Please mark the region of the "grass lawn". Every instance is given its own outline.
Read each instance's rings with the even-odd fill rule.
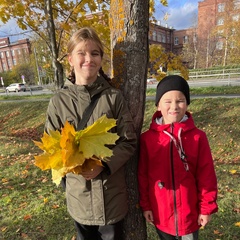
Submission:
[[[48,101],[18,101],[14,102],[10,101],[8,102],[0,102],[0,176],[1,183],[0,188],[0,240],[18,240],[22,239],[33,240],[69,240],[74,239],[75,231],[72,220],[68,214],[66,209],[64,193],[61,188],[54,185],[51,180],[51,173],[48,171],[42,171],[34,165],[34,155],[41,153],[31,140],[39,140],[42,135]],[[212,222],[204,229],[200,231],[200,240],[239,240],[240,232],[240,122],[239,116],[240,108],[240,98],[226,99],[223,98],[219,99],[216,98],[212,99],[193,99],[188,109],[192,112],[196,125],[207,133],[212,150],[215,163],[218,180],[219,196],[218,200],[219,208],[219,212],[213,216]],[[154,102],[147,101],[143,129],[144,130],[148,128],[152,115],[155,110]],[[154,228],[148,225],[148,240],[157,240]]]

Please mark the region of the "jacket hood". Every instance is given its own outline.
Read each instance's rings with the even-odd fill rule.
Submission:
[[[182,128],[184,132],[189,131],[193,129],[196,128],[196,127],[193,120],[192,115],[191,116],[190,112],[186,112],[186,114],[188,118],[186,121],[173,123],[173,124],[166,124],[160,125],[156,123],[156,118],[161,118],[162,116],[162,115],[161,111],[156,111],[153,116],[152,119],[152,123],[151,121],[150,128],[151,130],[161,132],[165,130],[166,131],[170,131],[170,129],[171,125],[174,125],[174,128],[177,129]]]

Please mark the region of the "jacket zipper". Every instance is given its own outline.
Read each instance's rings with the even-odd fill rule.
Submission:
[[[176,193],[175,182],[174,171],[174,167],[173,150],[173,141],[171,138],[170,143],[170,151],[171,165],[172,181],[173,190],[174,206],[174,221],[175,225],[176,235],[175,239],[179,239],[178,236],[178,221],[177,216],[178,216],[177,212],[176,199]],[[173,137],[173,131],[174,125],[172,122],[171,127],[171,133]]]

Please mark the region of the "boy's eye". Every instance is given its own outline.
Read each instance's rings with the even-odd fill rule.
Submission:
[[[97,52],[93,52],[92,55],[94,56],[98,56],[101,55]]]

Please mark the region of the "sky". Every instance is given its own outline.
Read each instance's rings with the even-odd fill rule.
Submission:
[[[172,27],[177,30],[189,28],[193,26],[195,21],[195,25],[196,24],[196,20],[194,20],[198,10],[198,2],[202,2],[204,0],[168,0],[168,7],[164,7],[160,4],[160,0],[155,0],[155,4],[156,4],[155,8],[156,12],[154,15],[156,19],[156,20],[160,21],[162,26],[165,26]],[[165,22],[164,17],[164,16],[167,12],[168,18]]]
[[[168,7],[163,7],[161,3],[160,5],[160,0],[155,0],[155,5],[156,13],[154,14],[155,18],[159,21],[162,26],[166,26],[171,27],[177,30],[189,28],[193,26],[194,24],[194,14],[196,17],[198,6],[198,2],[204,1],[202,0],[168,0]],[[0,38],[5,36],[9,36],[10,34],[10,41],[14,41],[18,40],[22,38],[28,38],[28,36],[22,35],[17,35],[22,32],[22,30],[18,28],[15,22],[14,21],[10,21],[6,24],[4,24],[0,22]],[[165,20],[164,21],[164,17],[166,14],[167,12],[168,18],[169,19]]]
[[[27,38],[29,37],[18,33],[22,33],[22,30],[19,28],[14,20],[10,20],[7,24],[3,24],[0,20],[0,38],[7,36],[10,36],[10,41],[16,41],[23,38]]]

